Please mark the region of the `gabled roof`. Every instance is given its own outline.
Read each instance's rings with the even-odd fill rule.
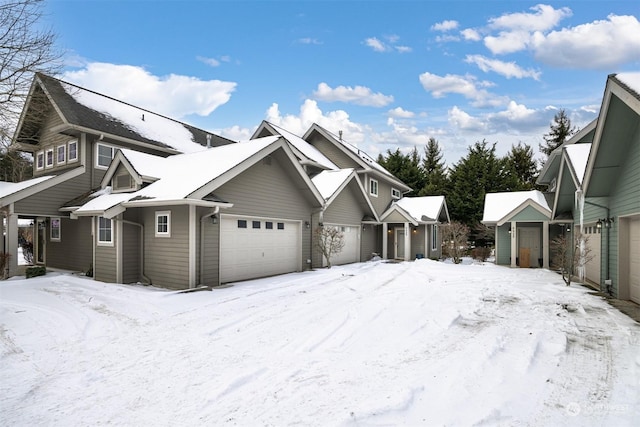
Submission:
[[[530,191],[491,193],[486,194],[485,199],[483,218],[481,222],[488,225],[501,225],[528,207],[531,207],[550,219],[551,211],[543,193],[535,189]]]
[[[263,121],[254,133],[251,139],[253,139],[266,136],[266,134],[273,135],[278,135],[282,136],[291,144],[294,151],[303,164],[307,163],[310,161],[314,163],[319,167],[325,169],[339,169],[337,166],[316,148],[300,137],[270,122]]]
[[[192,126],[81,87],[37,72],[31,87],[27,104],[23,110],[13,142],[19,143],[24,147],[37,143],[37,129],[33,128],[27,129],[30,125],[39,128],[43,119],[42,109],[56,112],[63,123],[54,130],[59,132],[82,131],[98,134],[102,134],[111,139],[124,141],[128,143],[148,146],[169,153],[193,152],[201,149],[208,144],[216,146],[229,144],[235,142]]]
[[[614,74],[608,75],[592,148],[588,161],[582,186],[586,197],[607,197],[620,176],[620,170],[627,159],[631,146],[637,139],[637,131],[640,120],[640,72]]]
[[[195,204],[203,206],[232,206],[231,204],[209,197],[213,191],[262,159],[281,149],[289,159],[306,187],[316,201],[318,206],[322,206],[325,201],[302,169],[286,141],[280,137],[273,136],[255,140],[206,149],[195,153],[176,155],[163,158],[159,157],[151,159],[155,164],[152,173],[157,176],[155,181],[135,192],[111,194],[110,189],[104,187],[101,195],[74,211],[74,216],[91,216],[103,211],[120,212],[114,208],[119,205],[123,208],[137,206],[159,206],[173,204]],[[142,157],[133,158],[131,150],[122,150],[108,170],[115,171],[119,164],[128,164],[135,169],[139,167]]]
[[[383,167],[364,151],[348,143],[341,138],[335,135],[318,125],[314,123],[305,133],[302,138],[305,140],[309,140],[313,133],[317,133],[322,136],[350,158],[365,171],[372,171],[394,183],[399,189],[405,192],[412,189],[406,185]]]
[[[108,186],[115,173],[120,165],[126,168],[137,183],[141,184],[144,182],[152,182],[157,180],[164,174],[166,166],[165,157],[157,156],[128,149],[118,149],[115,154],[113,159],[102,180],[101,186],[104,187]]]
[[[358,194],[367,207],[369,211],[366,216],[370,217],[373,221],[378,222],[377,214],[363,186],[354,169],[338,169],[340,170],[324,171],[312,178],[312,181],[326,202],[325,207],[330,206],[335,199],[344,191],[351,182],[358,190]]]
[[[430,224],[450,221],[448,210],[444,196],[426,196],[422,197],[405,197],[394,201],[386,211],[381,216],[381,220],[383,221],[394,212],[398,212],[409,220],[413,225],[422,224]]]
[[[17,183],[7,182],[0,182],[0,207],[6,206],[42,191],[46,190],[54,186],[70,179],[78,176],[85,172],[85,166],[80,166],[57,175],[51,175],[34,178]]]

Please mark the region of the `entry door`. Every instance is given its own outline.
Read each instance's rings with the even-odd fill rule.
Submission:
[[[635,219],[630,221],[629,226],[629,240],[630,244],[629,251],[629,274],[630,300],[640,304],[640,219]]]
[[[36,222],[36,228],[35,226],[36,235],[34,239],[34,264],[46,264],[46,218],[38,218]]]
[[[395,228],[395,259],[405,259],[405,232],[404,228]]]
[[[528,227],[519,228],[520,239],[519,244],[519,254],[528,254],[528,260],[520,259],[520,266],[527,267],[531,266],[538,267],[538,260],[540,257],[540,252],[539,248],[540,244],[540,231],[538,228]]]

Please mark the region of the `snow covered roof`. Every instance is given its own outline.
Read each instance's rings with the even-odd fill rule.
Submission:
[[[543,193],[537,190],[530,191],[491,193],[486,194],[482,223],[498,223],[507,217],[519,208],[527,205],[534,204],[546,211],[550,214],[551,211],[546,200]]]
[[[300,137],[270,122],[265,122],[270,126],[280,135],[284,137],[292,146],[309,159],[323,166],[328,169],[339,169],[337,166],[316,148]]]
[[[408,213],[418,222],[422,222],[437,221],[444,208],[447,216],[445,198],[444,196],[425,196],[423,197],[404,197],[394,202]]]
[[[327,200],[331,198],[334,194],[350,176],[354,173],[354,169],[350,168],[346,169],[324,171],[312,178],[312,181],[324,199]]]
[[[5,197],[16,193],[32,186],[48,180],[55,176],[42,176],[40,177],[34,178],[17,183],[0,181],[0,199]]]
[[[618,80],[634,92],[635,92],[636,96],[640,97],[640,72],[626,72],[622,73],[619,73],[614,76]]]
[[[187,153],[199,150],[208,143],[212,146],[216,146],[234,143],[230,140],[192,126],[81,87],[42,74],[37,72],[36,78],[55,107],[67,124],[105,134],[113,138],[123,138],[127,140],[154,146],[165,151]]]
[[[591,147],[592,144],[588,143],[589,144],[575,144],[566,146],[565,149],[566,152],[572,167],[576,175],[576,180],[577,178],[579,186],[582,182],[586,169]]]
[[[144,178],[153,178],[157,179],[162,176],[166,168],[165,157],[157,156],[129,149],[120,149],[123,155],[139,175]]]

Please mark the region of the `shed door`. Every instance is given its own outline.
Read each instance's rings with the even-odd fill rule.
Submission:
[[[630,222],[629,230],[630,234],[629,239],[630,243],[629,254],[629,269],[630,267],[629,275],[630,299],[635,302],[640,304],[640,219],[635,219]]]
[[[350,225],[326,224],[326,226],[333,227],[337,227],[342,232],[345,245],[344,246],[341,252],[332,256],[331,261],[332,265],[338,265],[357,262],[360,260],[360,226]],[[326,266],[326,261],[323,256],[323,266]]]
[[[223,217],[221,218],[220,241],[220,279],[222,283],[230,282],[287,273],[301,270],[301,222],[283,220],[246,217]]]
[[[590,257],[592,258],[585,266],[585,273],[586,279],[595,284],[600,284],[601,270],[601,237],[600,230],[594,225],[589,225],[584,227],[584,233],[587,238],[586,247]]]
[[[518,250],[520,261],[520,266],[525,268],[532,267],[539,267],[540,249],[540,229],[535,227],[523,227],[518,228],[519,234],[519,250]]]

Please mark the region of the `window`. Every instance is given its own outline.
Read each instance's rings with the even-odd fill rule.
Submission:
[[[155,220],[156,227],[155,236],[158,237],[170,237],[171,227],[170,225],[171,213],[170,211],[159,211],[155,213],[156,222]]]
[[[114,154],[114,149],[113,147],[101,144],[98,144],[97,150],[97,154],[96,167],[101,168],[107,168],[110,164]]]
[[[124,173],[122,174],[116,175],[113,179],[112,185],[114,190],[132,190],[135,186],[135,182],[129,173]]]
[[[438,240],[437,233],[438,227],[435,223],[433,226],[432,224],[432,234],[431,238],[432,244],[432,250],[434,251],[438,249]]]
[[[50,240],[53,241],[60,241],[61,239],[61,219],[59,218],[51,218],[50,223]]]
[[[271,222],[267,221],[266,223],[265,221],[265,228],[268,229],[273,229],[273,222]]]
[[[70,162],[77,161],[78,157],[77,144],[77,140],[73,140],[68,143],[68,148],[67,153],[68,151],[68,157],[67,161]]]
[[[112,223],[111,219],[106,218],[102,217],[98,217],[98,245],[107,246],[113,246],[113,242]]]
[[[46,168],[52,167],[54,163],[54,155],[53,148],[46,150],[45,159],[46,164],[45,165]]]
[[[247,221],[245,220],[237,220],[238,228],[247,228]]]
[[[261,222],[259,221],[252,221],[252,228],[255,229],[260,229],[261,227]]]
[[[370,195],[378,197],[378,181],[374,179],[370,179],[369,183],[369,187]]]
[[[41,170],[44,169],[44,151],[41,151],[36,154],[36,168],[37,170]]]
[[[392,188],[391,191],[392,198],[396,199],[400,199],[401,197],[401,193],[398,189]]]
[[[56,164],[65,164],[66,162],[66,145],[62,145],[57,147],[56,156]]]
[[[278,222],[277,225],[277,229],[280,230],[284,230],[284,223],[280,222]]]

